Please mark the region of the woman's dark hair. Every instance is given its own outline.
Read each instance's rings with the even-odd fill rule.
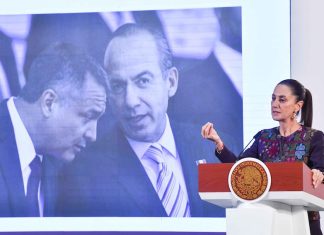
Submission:
[[[312,96],[309,90],[304,87],[301,83],[296,80],[292,79],[287,79],[278,83],[278,85],[284,85],[288,86],[291,90],[293,95],[296,96],[297,102],[299,101],[303,101],[304,103],[301,112],[301,123],[303,123],[303,125],[307,127],[311,127],[312,125],[313,113]]]

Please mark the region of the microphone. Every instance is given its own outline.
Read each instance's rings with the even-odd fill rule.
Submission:
[[[261,134],[261,131],[258,132],[258,133],[253,136],[253,137],[243,149],[238,156],[238,159],[241,159],[242,155],[247,148],[251,143],[253,141],[255,141],[255,139],[259,138]]]

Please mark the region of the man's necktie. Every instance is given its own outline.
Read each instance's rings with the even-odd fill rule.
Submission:
[[[162,150],[158,147],[151,145],[146,152],[144,156],[153,161],[157,166],[158,170],[157,175],[156,190],[161,201],[169,217],[190,217],[189,204],[185,194],[171,169],[167,165],[163,158],[163,154]]]
[[[41,177],[41,162],[40,157],[36,155],[35,157],[29,165],[31,169],[31,172],[28,180],[27,187],[27,195],[26,195],[28,207],[28,215],[32,217],[38,217],[40,216],[38,200],[38,191],[40,183]]]

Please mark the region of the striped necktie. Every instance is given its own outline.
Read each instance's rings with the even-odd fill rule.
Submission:
[[[190,217],[189,204],[185,194],[171,169],[167,165],[163,158],[163,152],[160,145],[153,144],[149,147],[144,156],[151,160],[157,165],[158,171],[156,172],[157,176],[156,187],[156,191],[169,217]]]

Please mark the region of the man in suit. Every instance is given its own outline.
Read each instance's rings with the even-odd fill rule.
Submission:
[[[126,22],[134,22],[159,28],[163,31],[171,47],[174,56],[173,60],[179,71],[180,76],[179,87],[175,98],[169,101],[168,114],[172,120],[193,122],[200,126],[208,120],[212,120],[217,125],[219,130],[224,131],[235,137],[237,150],[242,147],[243,135],[242,97],[234,85],[233,81],[241,82],[241,51],[234,54],[232,49],[224,50],[224,44],[230,39],[239,41],[232,45],[240,45],[241,28],[237,21],[222,25],[223,21],[227,22],[235,17],[229,16],[225,18],[225,13],[237,8],[219,8],[217,12],[222,21],[217,18],[213,9],[195,9],[160,11],[149,11],[117,12],[66,14],[41,14],[32,16],[30,31],[27,41],[26,61],[24,67],[25,72],[28,72],[31,62],[38,53],[52,43],[58,41],[63,41],[75,44],[95,58],[99,63],[103,62],[105,48],[117,26]],[[109,110],[104,116],[107,122],[114,123]],[[223,32],[224,29],[229,29],[232,24],[238,29],[232,31],[237,34]],[[223,57],[227,58],[227,62],[230,66],[230,71],[224,67]],[[232,73],[240,75],[232,77]],[[189,102],[188,97],[194,97]],[[108,123],[103,128],[109,127]],[[182,21],[178,18],[187,19]]]
[[[58,41],[63,42],[70,43],[77,46],[82,49],[96,60],[99,64],[103,64],[104,53],[108,42],[111,38],[112,32],[116,30],[122,22],[131,22],[135,20],[140,21],[143,16],[134,13],[134,15],[130,12],[103,12],[99,13],[78,13],[56,14],[40,14],[32,15],[30,30],[27,40],[27,44],[26,57],[24,65],[24,71],[27,75],[33,60],[39,53],[50,45]],[[107,117],[105,121],[113,123],[108,109],[103,118]],[[149,11],[145,11],[144,15],[147,15]],[[108,123],[105,128],[109,126]]]
[[[54,216],[57,192],[58,162],[68,162],[74,159],[75,155],[86,147],[87,143],[96,140],[97,121],[105,110],[106,101],[107,76],[103,68],[90,57],[68,44],[59,43],[52,46],[43,52],[36,58],[31,66],[28,76],[28,81],[18,97],[12,97],[2,102],[0,106],[0,217],[45,216]]]
[[[104,65],[108,73],[110,91],[108,98],[111,109],[118,123],[103,137],[92,146],[67,169],[61,195],[61,211],[63,216],[164,216],[177,217],[200,216],[224,216],[224,209],[212,205],[200,199],[198,193],[198,181],[196,161],[203,158],[208,162],[214,162],[212,146],[204,145],[199,138],[199,128],[189,123],[177,123],[170,120],[167,114],[168,100],[176,93],[178,85],[178,72],[172,63],[172,57],[167,42],[161,34],[150,28],[132,24],[126,24],[119,28],[114,34],[106,49]],[[176,189],[176,196],[173,192],[170,188]]]

